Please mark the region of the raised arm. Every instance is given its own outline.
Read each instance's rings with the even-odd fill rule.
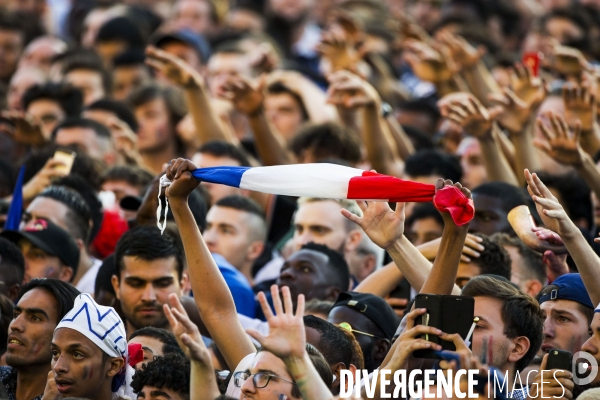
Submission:
[[[259,82],[255,84],[244,78],[239,76],[229,77],[223,86],[223,91],[222,96],[231,101],[236,110],[246,115],[250,123],[255,140],[258,153],[264,165],[268,166],[273,165],[278,165],[289,164],[293,161],[287,151],[285,141],[268,121],[264,111],[264,96],[263,92],[265,79],[261,78]]]
[[[527,169],[524,174],[528,184],[528,190],[534,201],[539,214],[546,227],[559,235],[563,241],[578,269],[593,304],[598,304],[600,301],[600,259],[591,247],[579,229],[567,215],[562,206],[557,199],[543,183],[536,174],[531,174]]]
[[[306,335],[303,318],[304,312],[304,295],[298,295],[297,308],[294,315],[293,304],[289,288],[284,286],[281,291],[283,298],[283,304],[280,297],[278,286],[272,285],[271,291],[275,313],[274,315],[263,292],[259,293],[258,299],[269,325],[269,333],[267,337],[254,330],[248,330],[248,334],[252,336],[263,348],[283,360],[289,372],[292,376],[304,400],[324,400],[333,399],[331,392],[314,367],[306,350]]]
[[[191,161],[180,158],[169,163],[166,174],[168,178],[172,183],[165,191],[183,242],[194,299],[202,319],[212,338],[223,355],[230,369],[233,370],[244,357],[254,352],[255,348],[242,327],[238,319],[232,295],[222,275],[212,257],[195,222],[188,205],[188,195],[200,184],[192,177],[191,172],[197,168]]]
[[[191,362],[191,372],[190,393],[194,393],[193,400],[213,400],[218,397],[220,393],[218,387],[210,354],[204,343],[197,326],[190,319],[179,299],[175,294],[169,294],[169,303],[163,306],[165,314],[169,322],[172,331],[179,345],[187,357]]]
[[[565,118],[568,125],[573,130],[578,122],[581,127],[581,143],[584,150],[594,158],[600,150],[600,127],[597,122],[596,87],[597,83],[586,82],[580,86],[576,84],[570,83],[563,85],[563,89],[562,94],[565,107]]]
[[[194,70],[189,64],[173,55],[152,46],[149,46],[146,51],[147,58],[146,63],[155,70],[160,72],[184,90],[186,102],[193,119],[200,145],[210,141],[217,140],[232,142],[232,138],[225,130],[221,124],[217,115],[210,104],[210,98],[203,78],[198,71]]]
[[[329,102],[353,110],[362,112],[360,131],[362,139],[367,151],[367,156],[373,168],[385,174],[400,177],[403,171],[403,162],[398,154],[397,147],[385,119],[380,115],[381,99],[376,90],[367,82],[358,76],[347,71],[340,71],[330,77]]]
[[[503,153],[501,148],[492,130],[500,129],[495,121],[502,111],[502,107],[494,107],[488,110],[476,99],[471,95],[466,94],[452,98],[446,101],[443,99],[439,102],[442,115],[462,126],[466,134],[476,137],[480,143],[486,170],[490,179],[501,181],[517,186],[519,185],[516,177]],[[496,135],[501,133],[497,131]]]

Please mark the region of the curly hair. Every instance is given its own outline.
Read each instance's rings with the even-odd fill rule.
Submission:
[[[143,366],[142,369],[136,371],[136,372],[130,385],[137,395],[146,386],[171,389],[177,392],[189,400],[190,392],[190,372],[191,368],[189,359],[176,354],[168,354],[163,357],[157,357],[151,362]]]
[[[480,243],[484,248],[484,250],[480,252],[480,257],[472,259],[472,263],[480,267],[482,275],[496,275],[501,276],[509,280],[511,279],[511,265],[512,261],[507,251],[494,239],[482,234],[474,234],[480,237],[484,240]]]

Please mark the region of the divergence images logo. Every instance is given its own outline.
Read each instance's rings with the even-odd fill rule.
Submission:
[[[575,384],[580,385],[586,385],[591,383],[596,377],[598,373],[598,364],[593,356],[586,352],[581,351],[574,354],[572,360],[573,360],[572,367],[573,380]],[[586,361],[577,362],[582,359]]]

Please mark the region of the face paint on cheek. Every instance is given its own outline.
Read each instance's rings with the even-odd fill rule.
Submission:
[[[86,380],[90,378],[91,378],[90,371],[90,369],[86,366],[84,367],[83,368],[83,379]]]
[[[54,276],[56,270],[55,267],[51,266],[46,266],[43,273],[44,275],[44,277],[50,277]]]

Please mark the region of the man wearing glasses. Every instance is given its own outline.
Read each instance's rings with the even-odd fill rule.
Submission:
[[[371,372],[380,366],[391,346],[392,340],[400,321],[391,307],[382,298],[368,293],[344,292],[339,295],[329,314],[328,321],[352,332],[360,345],[364,356],[365,369]]]

